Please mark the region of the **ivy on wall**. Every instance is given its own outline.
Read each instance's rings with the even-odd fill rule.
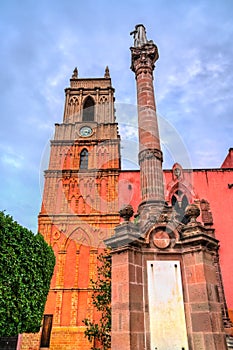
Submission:
[[[41,234],[34,235],[31,231],[21,226],[10,216],[0,210],[0,336],[14,336],[21,333],[38,332],[40,328],[46,300],[50,285],[55,263],[55,257],[52,249],[45,241]]]
[[[92,294],[92,303],[97,311],[99,315],[99,321],[97,322],[91,320],[87,318],[82,321],[86,327],[84,334],[93,345],[91,348],[93,350],[107,350],[111,348],[111,260],[110,251],[106,250],[104,254],[100,254],[98,257],[97,276],[97,280],[91,280]]]

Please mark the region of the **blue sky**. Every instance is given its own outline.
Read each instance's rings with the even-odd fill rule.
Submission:
[[[80,77],[103,77],[105,66],[109,66],[113,85],[116,89],[117,117],[122,127],[125,120],[122,116],[121,106],[136,106],[136,95],[134,74],[130,70],[130,47],[134,42],[129,34],[137,23],[142,23],[146,26],[148,39],[153,39],[159,48],[160,57],[156,65],[155,76],[155,88],[158,111],[161,118],[161,135],[164,151],[171,155],[171,149],[176,149],[176,141],[171,147],[172,139],[168,130],[173,130],[180,140],[194,168],[215,168],[220,166],[232,144],[233,127],[232,119],[233,107],[233,4],[232,0],[191,1],[187,0],[151,0],[119,1],[101,0],[97,1],[63,0],[1,0],[0,5],[0,67],[1,73],[0,86],[1,92],[0,167],[0,209],[10,214],[21,224],[37,232],[37,217],[41,202],[43,172],[46,168],[49,140],[53,137],[54,123],[62,121],[64,102],[64,88],[68,86],[74,66],[78,67]],[[130,162],[130,155],[126,154],[125,142],[134,149],[135,143],[134,137],[129,145],[130,138],[123,132],[123,157]],[[176,158],[167,156],[164,167],[171,167]],[[129,118],[129,133],[136,130],[135,120]]]

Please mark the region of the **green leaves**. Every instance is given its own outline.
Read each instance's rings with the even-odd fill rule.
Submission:
[[[99,314],[99,322],[94,322],[86,318],[83,322],[87,328],[86,329],[84,335],[88,338],[89,342],[94,342],[94,346],[90,349],[95,350],[107,350],[111,348],[111,259],[109,251],[106,251],[105,254],[100,254],[98,257],[99,264],[97,268],[97,280],[91,280],[92,294],[92,302]]]
[[[35,235],[27,229],[21,226],[10,216],[0,212],[0,336],[13,336],[25,332],[38,332],[40,328],[46,300],[49,289],[55,263],[55,257],[52,248],[48,246],[40,234]]]

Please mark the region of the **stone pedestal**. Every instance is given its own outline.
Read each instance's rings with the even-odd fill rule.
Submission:
[[[125,222],[116,227],[115,235],[109,239],[104,243],[112,248],[112,343],[111,350],[128,349],[145,349],[144,342],[145,342],[144,325],[143,278],[143,272],[142,251],[141,253],[139,234],[137,230],[136,225],[130,222]]]
[[[173,349],[174,344],[179,344],[181,350],[227,350],[222,314],[222,304],[220,296],[215,261],[218,251],[218,242],[211,231],[196,221],[196,216],[191,216],[187,225],[182,225],[176,229],[171,229],[170,223],[162,222],[155,223],[148,229],[147,234],[139,234],[137,225],[127,221],[116,227],[115,235],[105,242],[112,250],[112,350],[122,349],[127,350],[139,349],[154,350],[155,345],[159,338],[159,350]],[[153,294],[152,288],[162,289],[159,295],[174,293],[174,305],[164,311],[164,327],[153,321],[155,317],[152,310],[158,310],[161,304],[157,292]],[[156,285],[153,286],[153,275],[149,270],[153,268],[159,268],[166,262],[180,271],[177,277],[177,282],[173,285],[170,280],[166,284],[166,274],[161,271],[157,273]],[[179,307],[176,318],[169,310],[174,310],[176,297],[183,302],[176,303]],[[178,325],[181,315],[183,324],[181,329]],[[173,329],[178,326],[176,333]],[[176,335],[180,332],[180,336]]]
[[[223,350],[227,349],[226,344],[226,338],[223,325],[221,301],[219,295],[218,283],[215,264],[214,263],[218,248],[218,241],[204,233],[204,227],[198,232],[197,227],[193,227],[194,231],[193,235],[191,234],[190,227],[187,227],[188,235],[180,240],[181,247],[183,270],[183,285],[186,297],[184,302],[186,315],[187,328],[189,339],[191,349],[219,350]],[[184,228],[183,233],[186,233]]]

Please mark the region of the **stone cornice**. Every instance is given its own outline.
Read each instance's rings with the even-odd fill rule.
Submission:
[[[134,223],[127,221],[129,222],[124,222],[119,225],[115,227],[115,234],[111,237],[104,240],[104,244],[105,243],[107,247],[116,248],[121,248],[136,243],[140,237],[140,234],[137,227]]]
[[[118,168],[113,168],[111,169],[88,169],[88,171],[84,170],[76,169],[63,169],[65,170],[53,169],[45,170],[44,173],[46,178],[49,177],[63,178],[67,176],[67,177],[71,177],[76,176],[81,178],[82,175],[86,177],[102,177],[105,173],[107,176],[111,175],[116,176],[114,175],[119,175],[120,169]]]
[[[50,143],[51,145],[58,146],[68,146],[81,145],[79,146],[86,145],[98,145],[101,143],[108,142],[108,145],[112,145],[117,144],[119,143],[119,139],[114,139],[107,138],[103,139],[83,139],[65,140],[51,140]]]

